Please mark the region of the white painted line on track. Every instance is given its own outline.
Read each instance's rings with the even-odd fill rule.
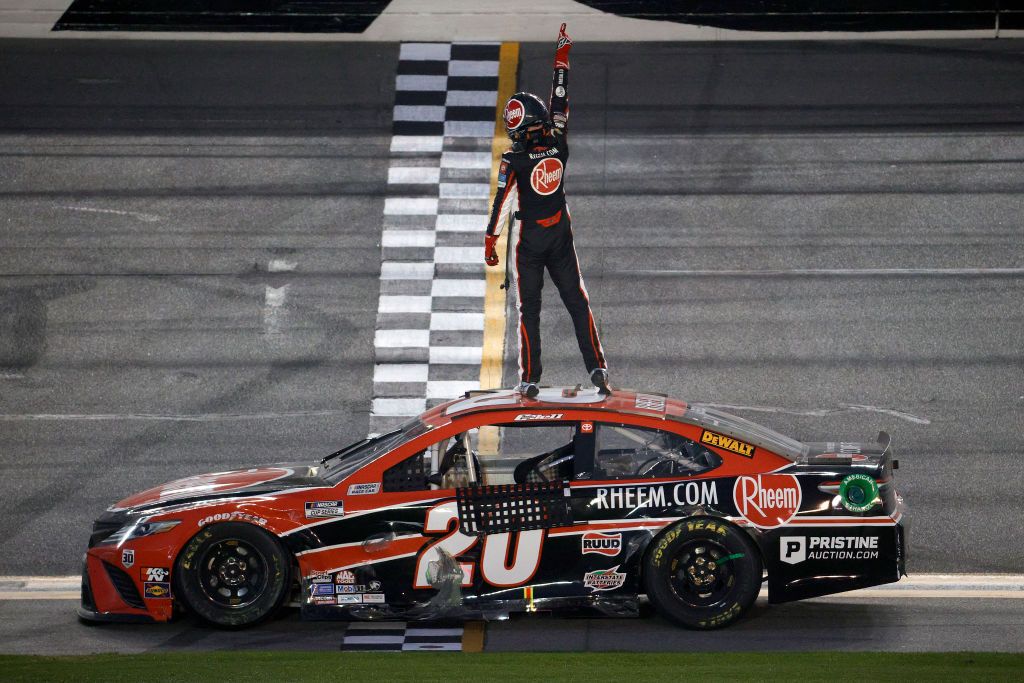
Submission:
[[[444,140],[443,136],[401,135],[394,135],[391,141],[390,152],[422,153],[439,152],[442,150]],[[446,81],[446,77],[442,77]],[[441,90],[445,90],[442,86]]]
[[[429,399],[449,399],[453,396],[458,396],[470,391],[477,391],[480,387],[478,380],[458,381],[428,381],[426,385],[426,397]]]
[[[450,364],[479,365],[482,360],[482,348],[478,346],[473,347],[465,346],[431,346],[429,350],[429,362],[434,365],[441,364],[447,365]]]
[[[434,264],[429,263],[394,261],[384,261],[382,264],[381,275],[381,279],[386,280],[432,280],[434,273]]]
[[[916,424],[932,424],[928,418],[893,409],[872,406],[853,404],[841,404],[836,408],[804,409],[792,409],[770,406],[717,403],[702,403],[701,405],[728,410],[738,410],[813,417],[823,417],[846,412],[870,412],[889,415]]]
[[[141,413],[106,413],[90,414],[48,413],[0,414],[0,422],[37,420],[42,421],[113,421],[120,420],[197,422],[302,418],[307,417],[331,417],[351,414],[351,410],[310,410],[308,411],[233,413],[175,414]]]
[[[440,232],[468,232],[479,233],[484,229],[480,226],[485,226],[488,218],[486,215],[470,214],[440,214],[436,220],[436,230]]]
[[[376,347],[387,348],[410,348],[429,347],[430,334],[428,330],[406,329],[381,329],[375,331],[375,339],[374,343]]]
[[[107,214],[131,217],[137,218],[145,222],[157,222],[163,220],[163,216],[133,211],[75,206],[59,206],[58,208],[73,211],[93,213]]]
[[[1024,575],[1014,574],[915,574],[898,582],[821,597],[816,600],[838,600],[869,598],[934,598],[957,599],[1024,599]],[[76,575],[66,576],[0,576],[0,600],[77,600],[79,596],[81,577]],[[360,628],[370,630],[380,626],[368,624]],[[768,592],[763,588],[760,595],[765,598]]]
[[[873,268],[851,269],[784,269],[748,270],[726,269],[719,270],[697,269],[681,269],[606,271],[606,274],[626,276],[709,277],[852,277],[885,276],[911,277],[915,276],[970,277],[1003,276],[1024,276],[1024,268]]]
[[[439,331],[478,330],[483,330],[484,322],[484,315],[481,313],[461,313],[433,312],[431,315],[430,326],[430,330]]]
[[[373,382],[398,382],[402,383],[411,382],[422,383],[428,381],[429,366],[425,364],[399,363],[391,364],[375,364]]]

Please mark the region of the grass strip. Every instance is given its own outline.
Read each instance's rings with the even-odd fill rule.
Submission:
[[[0,655],[0,681],[90,681],[144,683],[168,681],[255,682],[264,681],[320,681],[338,683],[345,681],[399,682],[510,680],[519,683],[569,681],[591,683],[595,681],[694,681],[738,680],[833,681],[840,680],[873,681],[1019,681],[1024,662],[1024,653],[873,653],[869,652],[755,653],[393,653],[232,651],[228,652],[172,652],[163,654],[66,656]]]

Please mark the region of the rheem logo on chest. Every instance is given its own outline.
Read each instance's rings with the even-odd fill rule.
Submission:
[[[530,177],[531,188],[539,195],[549,195],[555,192],[560,185],[563,173],[563,164],[558,158],[546,158],[541,161],[534,167]]]

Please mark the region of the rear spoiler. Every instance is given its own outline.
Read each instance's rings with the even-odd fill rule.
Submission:
[[[885,431],[880,431],[877,438],[877,442],[882,449],[881,458],[884,459],[888,455],[892,461],[892,467],[895,471],[899,466],[898,460],[893,459],[892,440],[891,436]]]
[[[891,444],[892,440],[890,435],[884,431],[879,431],[877,438],[877,442],[882,449],[882,454],[883,458],[887,454],[891,455]]]

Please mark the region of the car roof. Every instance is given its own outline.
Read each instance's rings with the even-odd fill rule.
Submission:
[[[512,388],[468,392],[462,397],[437,406],[421,415],[425,423],[435,426],[442,426],[457,418],[479,413],[517,410],[521,411],[578,410],[598,411],[674,420],[742,439],[794,460],[808,452],[805,444],[758,424],[703,404],[692,404],[657,393],[649,393],[626,389],[615,389],[603,394],[592,388],[584,389],[578,387],[542,387],[535,398],[528,398]]]

